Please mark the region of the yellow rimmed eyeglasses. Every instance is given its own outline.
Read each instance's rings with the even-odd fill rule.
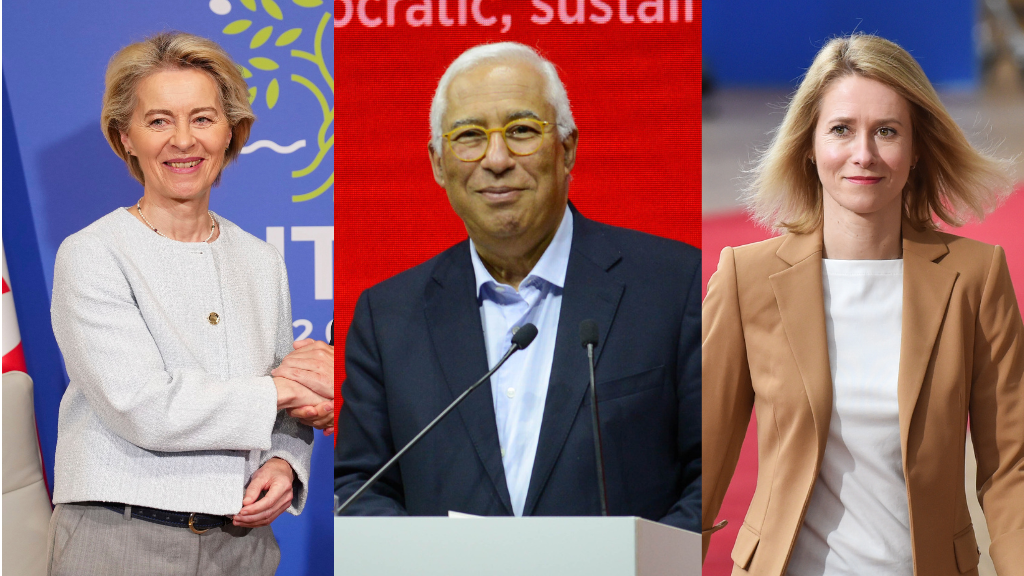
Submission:
[[[500,132],[510,153],[517,156],[527,156],[535,153],[541,146],[545,129],[553,124],[548,122],[527,118],[513,120],[501,128],[488,129],[474,125],[466,125],[458,127],[444,134],[443,138],[448,142],[449,147],[458,159],[465,162],[473,162],[481,160],[487,154],[491,133]]]

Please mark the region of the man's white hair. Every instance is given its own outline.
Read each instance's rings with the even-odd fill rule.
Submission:
[[[520,62],[532,65],[545,79],[545,98],[555,111],[555,121],[562,141],[576,131],[576,127],[565,88],[553,64],[539,55],[534,49],[516,42],[502,42],[475,46],[467,50],[452,62],[441,78],[432,101],[430,112],[431,144],[433,150],[439,152],[441,148],[442,132],[442,121],[448,106],[447,92],[452,80],[460,74],[483,63],[507,61]]]

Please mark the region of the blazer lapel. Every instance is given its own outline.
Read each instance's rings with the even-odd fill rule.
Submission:
[[[433,275],[434,282],[428,285],[425,294],[425,311],[428,329],[437,357],[453,399],[467,389],[489,369],[476,291],[475,278],[467,241],[460,244],[438,263]],[[465,426],[482,464],[490,477],[501,501],[509,515],[513,513],[502,461],[490,384],[485,384],[468,396],[456,410]]]
[[[553,361],[537,450],[523,515],[531,515],[540,495],[563,448],[589,387],[589,371],[586,352],[580,347],[579,326],[584,319],[592,319],[597,323],[600,335],[598,345],[595,350],[595,369],[598,373],[598,362],[625,286],[606,272],[622,257],[617,249],[608,243],[592,223],[574,210],[574,230],[559,318]]]
[[[824,451],[831,416],[832,386],[825,325],[823,289],[821,274],[822,233],[820,228],[810,234],[788,236],[776,254],[791,267],[770,276],[785,331],[800,371],[814,420],[819,454]],[[903,228],[904,268],[903,315],[898,386],[899,419],[903,455],[907,454],[907,441],[911,418],[919,396],[931,355],[958,273],[934,262],[949,252],[939,235],[931,231],[917,231],[904,221]]]
[[[912,416],[921,390],[937,336],[942,324],[958,273],[934,262],[949,252],[948,248],[940,236],[932,231],[916,231],[904,220],[903,227],[904,272],[903,291],[903,312],[898,383],[898,399],[901,442],[903,454],[906,459],[908,434]]]
[[[777,252],[777,256],[791,266],[769,277],[775,295],[785,332],[800,372],[812,414],[817,440],[818,459],[825,449],[832,408],[832,384],[827,342],[822,275],[822,232],[820,226],[817,231],[806,234],[789,234]]]

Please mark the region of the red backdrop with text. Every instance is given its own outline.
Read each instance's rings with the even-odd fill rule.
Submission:
[[[466,237],[465,228],[450,207],[444,192],[433,180],[427,152],[430,102],[439,79],[450,62],[466,49],[483,42],[516,41],[532,46],[556,65],[567,90],[580,135],[569,199],[587,218],[701,245],[700,2],[695,0],[612,1],[584,0],[335,0],[336,95],[335,148],[335,310],[338,343],[343,346],[357,297],[363,290],[429,258]],[[342,362],[335,371],[338,390],[344,378]]]

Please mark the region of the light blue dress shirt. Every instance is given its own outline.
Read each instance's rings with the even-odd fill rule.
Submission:
[[[557,232],[538,262],[516,290],[510,285],[498,283],[484,266],[471,240],[470,247],[489,366],[493,366],[508,350],[514,330],[526,323],[533,323],[538,329],[538,336],[527,349],[514,354],[490,379],[497,428],[505,474],[514,514],[522,517],[534,463],[550,377],[566,273],[570,252],[573,228],[571,212],[567,207]]]

